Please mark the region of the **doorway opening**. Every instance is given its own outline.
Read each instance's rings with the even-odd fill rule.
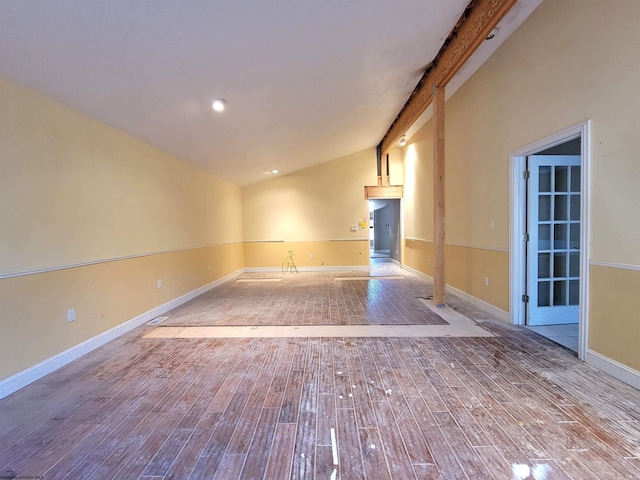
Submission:
[[[400,242],[401,238],[400,203],[400,199],[375,199],[369,201],[369,241],[371,264],[389,261],[399,264],[401,263],[401,249]]]
[[[511,155],[512,182],[511,209],[511,309],[514,324],[523,325],[578,353],[579,358],[584,359],[587,343],[588,227],[589,122],[572,128],[519,150]]]

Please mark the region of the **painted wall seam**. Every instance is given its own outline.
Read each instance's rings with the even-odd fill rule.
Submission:
[[[230,242],[201,246],[146,253],[115,257],[75,263],[22,271],[0,274],[0,280],[5,279],[51,272],[101,264],[153,256],[185,252],[203,249],[219,247],[227,245],[241,244],[245,242],[235,241],[237,242]]]
[[[504,253],[509,253],[509,248],[496,247],[484,246],[475,246],[466,244],[456,243],[445,243],[445,246],[450,247],[448,246],[454,247],[467,248],[481,250],[492,251]],[[405,238],[405,241],[410,242],[420,242],[433,243],[433,240],[428,240],[420,238]]]
[[[640,265],[627,264],[611,262],[600,261],[594,260],[590,260],[589,265],[605,267],[617,269],[631,270],[636,271],[640,271]]]
[[[464,244],[454,243],[447,243],[444,245],[454,247],[467,248],[481,250],[492,251],[505,253],[509,253],[509,248],[498,247],[482,246],[483,245],[476,246]]]

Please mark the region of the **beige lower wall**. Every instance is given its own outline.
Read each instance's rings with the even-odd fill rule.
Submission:
[[[509,311],[509,252],[447,245],[445,253],[446,267],[445,271],[447,283],[504,311]],[[484,285],[484,277],[488,277],[488,285]]]
[[[143,313],[243,268],[243,249],[242,242],[224,245],[151,255],[10,278],[0,279],[0,304],[2,308],[2,334],[0,338],[0,379],[6,378],[53,356]],[[66,314],[68,308],[75,308],[76,320],[68,324]],[[163,284],[161,289],[156,286],[160,278]]]
[[[636,270],[595,265],[590,266],[590,291],[588,348],[600,354],[636,370],[640,371],[640,349],[638,343],[640,336],[640,316],[638,309],[638,292],[640,292],[640,270]]]
[[[358,240],[344,241],[319,241],[297,242],[245,242],[244,249],[245,267],[250,268],[256,268],[281,267],[283,261],[288,255],[288,250],[293,250],[295,254],[295,263],[299,267],[346,266],[369,266],[369,240]]]
[[[447,245],[445,249],[445,279],[447,284],[459,289],[472,296],[497,307],[502,310],[509,311],[509,256],[508,252],[485,249]],[[409,240],[405,240],[405,249],[404,265],[433,277],[433,262],[434,254],[432,242],[421,240]],[[489,280],[488,285],[483,284],[486,276]]]
[[[428,241],[411,239],[405,239],[404,243],[403,258],[403,265],[419,271],[429,276],[433,277],[434,273],[433,268],[434,251],[432,242]]]

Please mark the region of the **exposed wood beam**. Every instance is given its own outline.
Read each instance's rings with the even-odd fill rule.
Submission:
[[[492,31],[517,0],[472,0],[447,39],[438,54],[417,85],[395,120],[390,127],[380,143],[381,154],[385,155],[399,140],[414,123],[432,102],[432,86],[444,87],[458,71]]]
[[[434,203],[433,221],[434,253],[434,290],[433,303],[438,306],[445,306],[445,273],[444,269],[445,261],[445,90],[444,86],[438,87],[433,86],[433,117],[434,149],[433,170],[434,176],[433,181]]]
[[[403,186],[393,186],[390,185],[386,186],[364,186],[365,200],[374,199],[396,199],[403,198]]]

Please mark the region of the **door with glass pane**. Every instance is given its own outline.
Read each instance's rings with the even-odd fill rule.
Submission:
[[[534,155],[528,157],[529,182],[528,187],[528,225],[529,241],[527,245],[527,288],[528,292],[527,325],[541,325],[579,323],[580,245],[580,156],[558,156]]]

